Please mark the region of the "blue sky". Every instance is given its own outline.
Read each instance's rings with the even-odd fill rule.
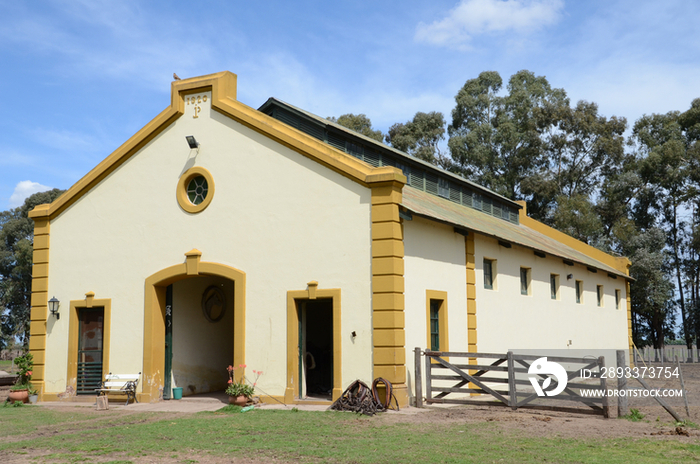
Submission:
[[[238,100],[256,109],[271,95],[325,117],[364,112],[384,133],[394,122],[406,122],[418,111],[443,111],[449,120],[455,96],[465,81],[488,69],[498,71],[505,80],[522,68],[547,77],[552,86],[565,89],[573,103],[581,99],[599,103],[601,114],[627,117],[630,126],[640,115],[687,109],[700,94],[700,38],[696,26],[700,17],[700,1],[458,0],[345,2],[311,1],[105,1],[101,0],[39,1],[0,0],[0,57],[3,94],[0,121],[4,141],[0,146],[0,210],[18,206],[29,193],[50,187],[68,188],[167,106],[173,72],[184,78],[228,70],[238,74]]]

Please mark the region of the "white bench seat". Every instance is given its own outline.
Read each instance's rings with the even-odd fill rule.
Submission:
[[[96,389],[96,392],[98,396],[106,395],[110,393],[121,394],[127,394],[127,400],[126,405],[128,405],[130,400],[132,400],[138,403],[136,396],[136,390],[141,375],[140,371],[138,374],[114,374],[110,373],[104,377],[105,379],[100,388]]]

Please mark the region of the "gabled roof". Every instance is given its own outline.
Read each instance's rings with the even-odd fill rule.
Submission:
[[[154,138],[184,113],[185,95],[201,91],[212,91],[212,108],[240,123],[290,148],[363,185],[368,185],[385,182],[394,182],[405,183],[406,179],[399,169],[389,166],[379,168],[370,166],[312,137],[237,101],[236,96],[237,75],[226,71],[214,74],[171,82],[171,103],[168,107],[77,182],[62,195],[49,205],[39,205],[28,214],[33,218],[53,219],[84,195]]]

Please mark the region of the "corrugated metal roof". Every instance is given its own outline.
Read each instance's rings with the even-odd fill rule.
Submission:
[[[524,225],[517,225],[494,217],[405,185],[403,189],[402,206],[413,213],[438,220],[458,227],[483,234],[497,239],[515,244],[568,260],[622,277],[629,280],[630,277],[609,265],[605,264]]]
[[[410,163],[414,163],[420,165],[427,171],[432,171],[448,177],[455,182],[467,185],[479,192],[508,204],[519,210],[522,207],[517,203],[489,189],[464,178],[454,173],[445,170],[432,164],[371,138],[305,110],[297,107],[274,97],[270,97],[265,103],[258,108],[258,111],[264,111],[270,106],[275,104],[292,109],[314,121],[323,125],[332,127],[337,130],[346,134],[359,138],[364,142],[378,149],[390,152],[397,156],[406,160]]]

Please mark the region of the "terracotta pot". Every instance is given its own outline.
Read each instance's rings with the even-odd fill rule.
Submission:
[[[232,404],[243,407],[247,404],[248,400],[248,397],[244,395],[241,395],[236,397],[232,396],[229,396],[229,404]]]
[[[9,399],[11,403],[17,402],[28,403],[29,401],[29,396],[28,391],[29,390],[26,389],[22,390],[11,390],[9,393]]]

